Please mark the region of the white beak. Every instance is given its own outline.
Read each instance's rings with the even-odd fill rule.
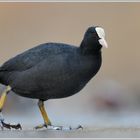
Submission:
[[[99,39],[99,42],[103,47],[108,48],[108,45],[105,39],[104,38],[100,38],[102,39]]]

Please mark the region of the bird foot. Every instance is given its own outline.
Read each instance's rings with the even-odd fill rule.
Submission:
[[[49,130],[75,130],[82,129],[84,128],[80,125],[76,126],[78,127],[72,128],[71,126],[67,127],[60,126],[48,125],[45,124],[37,126],[36,125],[35,129],[40,129],[45,127],[46,128]]]
[[[75,130],[82,129],[84,128],[80,125],[76,126],[78,127],[73,127],[69,126],[69,127],[60,126],[56,126],[50,125],[52,126],[48,126],[48,129],[53,130],[65,130],[63,131],[67,130],[65,131],[70,130]]]
[[[1,128],[3,131],[5,127],[6,128],[10,130],[12,129],[12,128],[17,130],[18,129],[22,130],[22,128],[20,124],[18,123],[17,125],[13,125],[9,123],[5,123],[4,121],[1,121]]]
[[[47,128],[47,125],[45,124],[43,124],[39,125],[33,128],[37,130],[38,129],[45,128],[43,127]]]
[[[5,127],[6,128],[10,130],[13,128],[15,129],[19,129],[22,130],[22,128],[20,124],[18,123],[17,125],[13,125],[9,123],[5,123],[4,120],[3,115],[2,117],[2,112],[0,115],[0,124],[1,122],[0,126],[3,131]]]

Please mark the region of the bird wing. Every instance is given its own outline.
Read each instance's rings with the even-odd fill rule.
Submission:
[[[54,55],[62,52],[65,49],[62,47],[68,47],[70,46],[65,44],[47,43],[46,44],[42,44],[29,50],[25,51],[25,52],[18,55],[12,58],[6,62],[0,67],[0,71],[9,71],[7,72],[14,71],[23,71],[29,69],[34,66],[38,64],[40,62],[46,58],[46,56],[53,54]]]
[[[38,49],[33,49],[32,51],[32,49],[27,51],[12,58],[6,62],[0,67],[0,71],[22,71],[30,68],[36,64],[34,63],[38,63],[38,61],[39,61],[44,57],[39,56],[38,53],[39,55],[42,51],[41,47],[39,52]]]

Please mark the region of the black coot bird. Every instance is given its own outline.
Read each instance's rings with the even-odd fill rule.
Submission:
[[[35,128],[41,128],[45,126],[50,126],[51,122],[46,113],[43,102],[49,99],[62,98],[74,95],[82,89],[88,82],[100,69],[102,60],[101,55],[101,47],[107,47],[107,44],[105,40],[105,33],[103,28],[97,26],[95,27],[90,27],[88,28],[80,45],[80,47],[75,46],[61,43],[47,43],[39,45],[20,54],[14,57],[3,64],[0,68],[0,83],[7,86],[6,90],[3,92],[0,101],[0,110],[1,112],[7,95],[11,91],[12,91],[21,96],[30,98],[39,99],[38,105],[44,120],[44,124]]]

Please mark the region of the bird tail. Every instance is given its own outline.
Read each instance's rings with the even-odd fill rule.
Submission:
[[[3,72],[0,71],[0,82],[2,85],[3,81],[3,77],[2,79],[3,75]]]
[[[6,72],[4,71],[0,68],[0,84],[2,84],[6,85],[6,80],[5,82],[6,78]]]

